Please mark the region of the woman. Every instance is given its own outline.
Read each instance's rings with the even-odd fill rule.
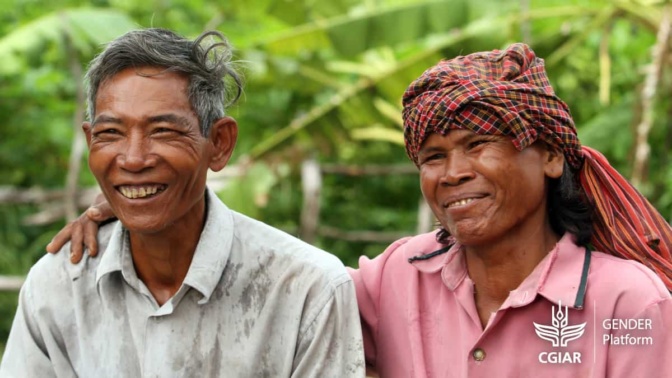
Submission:
[[[399,240],[373,260],[362,257],[359,269],[350,271],[356,284],[368,364],[383,377],[506,377],[551,376],[557,377],[672,376],[672,364],[664,357],[672,353],[672,299],[668,291],[672,286],[672,231],[652,206],[595,151],[580,145],[568,107],[555,94],[547,78],[543,62],[524,44],[515,44],[504,50],[473,54],[438,63],[410,85],[403,97],[407,155],[419,167],[422,192],[442,227],[438,231]],[[76,246],[84,239],[95,242],[94,222],[83,221],[55,239],[49,250],[54,251],[72,231]]]
[[[598,152],[580,146],[568,108],[553,92],[540,59],[524,44],[514,44],[506,50],[472,54],[439,63],[410,85],[403,97],[406,149],[411,160],[419,167],[422,192],[441,225],[440,231],[397,241],[374,260],[360,259],[359,270],[350,271],[355,281],[364,331],[366,359],[384,377],[562,376],[573,377],[632,376],[672,376],[672,363],[663,362],[672,349],[668,330],[672,328],[672,316],[670,247],[672,243],[670,228],[648,202],[615,171]],[[627,319],[633,321],[619,330],[620,321]],[[648,268],[630,258],[646,263]]]

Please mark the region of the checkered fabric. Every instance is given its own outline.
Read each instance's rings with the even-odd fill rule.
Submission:
[[[418,166],[418,152],[425,139],[434,132],[443,135],[453,129],[466,129],[479,134],[492,134],[509,136],[517,149],[522,150],[539,139],[563,149],[566,160],[579,174],[581,184],[595,210],[594,233],[591,243],[596,249],[624,258],[636,260],[648,266],[661,277],[668,289],[672,290],[672,228],[646,199],[614,169],[601,154],[580,144],[572,117],[566,104],[556,96],[546,74],[543,61],[525,44],[517,43],[501,51],[480,52],[443,61],[426,71],[408,87],[403,97],[404,132],[407,155]]]
[[[417,152],[428,135],[435,132],[443,135],[451,129],[468,129],[480,134],[497,134],[511,136],[514,144],[520,151],[540,138],[553,145],[563,146],[569,163],[577,169],[581,164],[581,151],[573,120],[565,103],[556,96],[546,75],[543,59],[537,58],[529,47],[519,42],[502,51],[481,52],[444,61],[426,71],[408,87],[403,97],[406,149],[411,160],[418,166]]]

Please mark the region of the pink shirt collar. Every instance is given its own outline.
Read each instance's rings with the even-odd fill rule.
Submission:
[[[577,253],[584,257],[587,253],[584,248],[575,244],[575,237],[566,232],[556,245],[521,284],[517,289],[513,290],[502,308],[525,306],[533,301],[537,294],[541,295],[553,303],[572,306],[578,309],[582,308],[581,300],[585,292],[585,286],[580,284],[585,281],[584,273],[587,275],[590,258],[577,258]],[[466,264],[459,243],[452,245],[446,252],[425,260],[416,260],[410,263],[421,272],[429,274],[441,271],[442,281],[452,292],[466,280],[471,281],[467,273]],[[417,251],[406,250],[406,259],[417,256]],[[577,296],[580,300],[577,304]]]

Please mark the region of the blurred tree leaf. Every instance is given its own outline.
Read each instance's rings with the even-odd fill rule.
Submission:
[[[48,14],[25,25],[0,39],[0,74],[14,74],[18,72],[24,62],[20,57],[36,50],[47,41],[61,46],[64,42],[64,35],[69,36],[78,50],[86,54],[90,54],[93,48],[108,42],[123,33],[138,26],[128,16],[118,11],[107,9],[69,9]]]

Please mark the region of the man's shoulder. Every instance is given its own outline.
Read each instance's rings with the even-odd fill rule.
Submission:
[[[233,303],[239,303],[241,311],[283,317],[300,313],[302,319],[313,318],[324,306],[335,298],[340,297],[338,293],[345,292],[352,294],[351,300],[355,301],[352,281],[341,261],[335,256],[268,225],[234,212],[234,229],[230,255],[216,291],[225,293],[225,297],[215,294],[215,298],[226,298]]]
[[[326,273],[339,275],[346,272],[343,264],[336,256],[309,244],[283,231],[259,221],[234,212],[235,229],[234,234],[234,250],[245,250],[245,256],[239,255],[246,260],[252,260],[256,258],[270,258],[272,263],[277,263],[303,266]]]
[[[76,264],[70,263],[71,243],[66,243],[57,254],[46,254],[39,259],[31,268],[28,274],[26,281],[30,283],[29,290],[39,291],[47,295],[52,292],[61,293],[68,290],[72,283],[88,275],[95,277],[97,267],[108,243],[114,227],[115,222],[105,225],[99,229],[98,236],[99,254],[95,257],[89,257],[88,251],[84,251],[84,255],[81,261]]]

